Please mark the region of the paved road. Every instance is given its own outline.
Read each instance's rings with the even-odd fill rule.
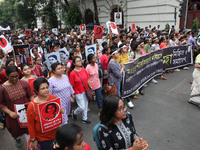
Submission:
[[[149,144],[149,150],[189,150],[193,149],[200,150],[199,140],[200,142],[200,131],[199,127],[200,117],[200,108],[190,104],[186,101],[189,99],[191,85],[188,83],[192,78],[193,67],[190,67],[190,70],[182,70],[179,72],[175,72],[167,75],[168,80],[162,80],[158,79],[159,84],[148,83],[148,85],[145,89],[145,96],[139,96],[139,99],[133,101],[136,108],[127,110],[133,114],[137,132],[140,136],[147,140]],[[93,125],[88,125],[82,124],[81,119],[81,115],[78,116],[78,120],[75,122],[82,127],[84,134],[85,141],[91,146],[92,150],[97,150],[92,136],[92,129],[95,124],[99,122],[98,115],[97,116],[98,111],[96,102],[92,102],[89,106],[91,110],[88,115],[90,120],[93,121]],[[18,150],[15,147],[15,143],[8,133],[4,131],[0,131],[0,150]],[[26,145],[24,144],[21,150],[25,150]],[[69,122],[73,122],[70,118]]]

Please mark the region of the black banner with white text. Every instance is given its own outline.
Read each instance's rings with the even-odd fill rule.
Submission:
[[[192,51],[190,46],[177,46],[175,47],[171,47],[152,52],[139,58],[132,62],[124,64],[125,66],[123,77],[122,89],[122,97],[125,98],[131,95],[139,89],[146,83],[151,80],[156,76],[161,75],[165,70],[184,66],[188,64],[192,64],[193,62],[192,55]]]

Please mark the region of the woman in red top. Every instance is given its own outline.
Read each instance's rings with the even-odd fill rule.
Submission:
[[[33,64],[34,65],[30,65],[32,72],[31,70],[31,75],[36,75],[34,76],[40,77],[44,76],[44,75],[42,71],[41,66]]]
[[[31,147],[36,149],[38,143],[40,145],[41,149],[42,150],[50,150],[51,148],[52,141],[55,137],[56,131],[58,129],[54,129],[43,133],[41,129],[41,125],[38,108],[38,104],[46,102],[52,100],[56,98],[56,96],[49,94],[49,85],[48,81],[44,78],[39,78],[35,80],[33,85],[34,87],[35,92],[37,95],[37,96],[29,105],[27,111],[28,129],[30,137]],[[64,113],[64,111],[61,107],[61,113]]]
[[[107,72],[108,68],[108,62],[110,55],[110,48],[106,47],[103,49],[103,54],[100,58],[100,62],[102,63],[104,71],[104,78],[103,76],[104,80],[104,83],[108,84],[107,83],[108,79],[107,81],[108,77],[108,70]]]
[[[77,120],[77,115],[82,112],[83,113],[82,117],[83,115],[82,121],[83,119],[83,123],[90,124],[91,124],[91,120],[90,122],[87,117],[88,99],[87,99],[85,91],[88,90],[90,89],[88,88],[92,88],[89,81],[89,76],[86,70],[82,67],[81,58],[78,56],[74,56],[73,59],[72,69],[73,69],[71,73],[70,74],[70,82],[75,92],[76,100],[78,106],[79,107],[72,111],[72,118],[75,120]],[[85,89],[84,87],[85,85]]]
[[[73,49],[70,53],[69,61],[67,63],[67,67],[66,74],[69,78],[71,72],[72,60],[74,56],[74,52]]]
[[[160,49],[168,47],[166,45],[166,40],[163,36],[160,40]]]

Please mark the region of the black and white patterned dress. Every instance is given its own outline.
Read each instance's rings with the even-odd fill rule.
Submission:
[[[138,138],[138,136],[137,136],[133,121],[132,120],[132,115],[129,113],[127,113],[127,117],[125,119],[124,118],[120,124],[116,125],[110,130],[107,129],[101,126],[99,128],[99,133],[101,145],[103,150],[121,150],[126,149],[132,146],[135,138]]]

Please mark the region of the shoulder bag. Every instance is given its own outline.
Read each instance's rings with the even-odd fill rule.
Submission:
[[[81,78],[75,70],[74,70],[77,75],[80,79],[82,83],[85,90],[85,91],[88,101],[90,101],[94,100],[95,96],[95,93],[92,89],[86,90],[86,88]]]
[[[0,130],[5,130],[5,113],[2,111],[0,111]],[[2,89],[3,101],[4,105],[5,104],[5,100],[4,89],[2,85],[1,84]]]
[[[119,95],[117,88],[115,82],[116,84],[116,79],[115,77],[115,81],[113,85],[112,86],[108,84],[106,85],[105,90],[106,96],[111,95]],[[108,80],[109,78],[109,72],[108,74]]]

